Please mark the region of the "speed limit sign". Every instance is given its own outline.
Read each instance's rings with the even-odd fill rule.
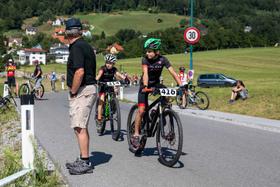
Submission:
[[[199,41],[200,37],[200,31],[196,28],[194,27],[190,27],[186,29],[184,33],[184,37],[185,41],[189,44],[195,44]]]

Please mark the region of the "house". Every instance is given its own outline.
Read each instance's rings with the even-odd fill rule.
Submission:
[[[36,48],[34,47],[32,48],[26,48],[18,51],[17,54],[19,57],[19,63],[22,65],[33,65],[34,60],[38,60],[40,64],[46,64],[46,51],[40,48]]]
[[[54,56],[56,64],[57,63],[66,64],[68,60],[69,54],[69,50],[67,45],[59,43],[60,44],[54,44],[54,45],[50,47],[50,51],[49,55]]]
[[[246,33],[251,32],[252,28],[251,26],[245,26],[244,31]]]
[[[17,47],[21,47],[22,45],[22,38],[15,38],[12,37],[8,38],[8,43],[7,44],[9,48]]]
[[[64,24],[64,19],[62,18],[57,18],[56,20],[52,22],[52,26],[60,26]]]
[[[35,35],[37,32],[37,28],[31,26],[27,26],[29,27],[26,27],[25,32],[26,30],[26,35]]]
[[[120,45],[117,43],[115,43],[113,44],[109,46],[108,46],[106,50],[112,54],[117,54],[125,49]]]
[[[64,38],[65,29],[63,28],[57,28],[54,30],[54,34],[53,32],[52,37],[55,39],[57,39],[62,43],[66,45],[70,44],[69,43],[69,41]]]

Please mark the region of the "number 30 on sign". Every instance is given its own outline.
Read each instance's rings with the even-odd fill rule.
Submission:
[[[184,33],[184,37],[185,41],[189,44],[195,44],[199,41],[200,37],[200,31],[196,28],[194,27],[190,27],[186,29]]]

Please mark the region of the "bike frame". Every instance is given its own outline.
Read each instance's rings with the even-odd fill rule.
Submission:
[[[105,86],[104,104],[102,105],[104,105],[103,108],[104,113],[105,115],[106,106],[108,102],[109,114],[109,119],[112,120],[113,120],[113,111],[111,109],[111,100],[114,96],[115,98],[114,87],[111,87],[110,87],[104,84],[103,86]],[[110,122],[111,130],[113,130],[113,124],[111,123]],[[111,89],[111,88],[112,88],[112,92]]]
[[[163,120],[163,116],[162,114],[165,108],[164,107],[165,97],[160,96],[159,98],[158,98],[148,106],[144,114],[143,118],[144,122],[144,126],[142,128],[146,131],[147,137],[154,137],[155,134],[158,128],[157,129],[156,122],[159,117],[160,122],[164,121]],[[158,104],[155,115],[154,115],[153,119],[149,120],[149,112],[153,107],[157,105]],[[161,130],[161,135],[163,135],[164,134],[163,129],[164,128],[160,128]],[[160,125],[163,123],[159,123]],[[150,123],[151,121],[151,125]]]

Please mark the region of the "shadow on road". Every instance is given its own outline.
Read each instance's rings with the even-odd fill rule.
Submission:
[[[126,132],[128,132],[126,130],[122,130],[121,129],[120,134],[118,141],[124,141],[124,136],[126,136]],[[112,136],[111,130],[105,130],[104,134],[100,136],[108,136],[108,135]]]
[[[144,149],[142,155],[140,156],[158,156],[158,150],[155,146],[154,148],[146,148]],[[179,161],[172,167],[170,168],[183,168],[184,166],[184,164],[180,161]],[[181,156],[184,156],[188,154],[184,152],[182,152]],[[139,156],[141,155],[136,155]]]
[[[112,157],[112,155],[111,154],[107,154],[103,152],[91,152],[90,160],[93,164],[95,166],[103,164],[109,162]]]

